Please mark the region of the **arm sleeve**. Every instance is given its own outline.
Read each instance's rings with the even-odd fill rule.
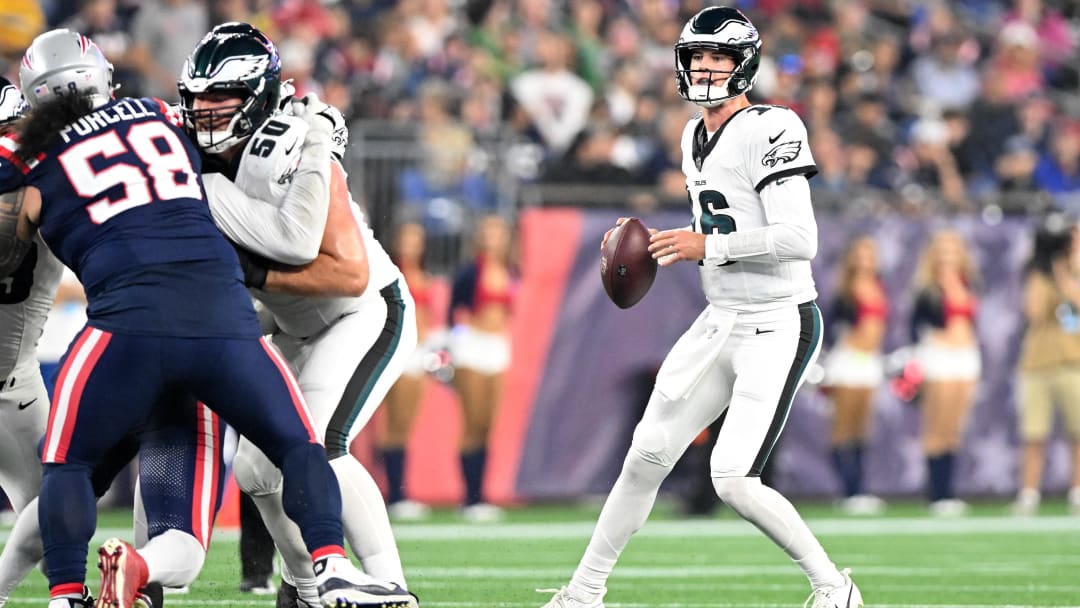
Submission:
[[[325,228],[329,205],[330,159],[327,138],[309,137],[306,141],[302,160],[280,205],[251,197],[221,174],[204,174],[204,181],[215,223],[229,239],[255,253],[277,262],[292,265],[301,265],[311,262],[317,256]]]
[[[732,259],[752,263],[770,263],[811,260],[817,253],[817,227],[810,199],[809,184],[803,175],[795,175],[787,179],[770,182],[760,193],[768,225],[762,228],[723,234],[711,234],[706,236],[706,260],[722,263]]]

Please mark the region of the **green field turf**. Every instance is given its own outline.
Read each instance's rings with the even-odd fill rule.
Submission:
[[[825,505],[799,505],[813,528],[840,567],[851,567],[869,607],[935,607],[1080,606],[1080,517],[1067,515],[1063,502],[1045,504],[1039,518],[1009,518],[1002,503],[978,505],[971,516],[948,520],[927,518],[919,505],[891,505],[885,517],[844,518]],[[505,523],[484,525],[462,523],[452,512],[440,512],[428,523],[398,525],[396,529],[410,587],[420,596],[422,606],[435,608],[540,607],[549,597],[534,590],[564,585],[577,562],[591,532],[598,506],[543,506],[511,511]],[[801,606],[810,588],[798,568],[762,535],[727,511],[708,519],[679,519],[663,504],[629,546],[610,581],[606,606],[680,608]],[[236,532],[226,531],[216,534],[204,572],[187,595],[166,595],[166,605],[188,608],[235,606],[273,606],[273,599],[236,593],[239,575]],[[13,595],[10,606],[46,605],[47,595],[44,579],[37,572]],[[101,516],[99,542],[111,533],[130,538],[130,516],[113,512]],[[98,573],[92,567],[88,583],[95,589]]]

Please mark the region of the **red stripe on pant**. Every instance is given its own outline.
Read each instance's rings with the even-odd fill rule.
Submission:
[[[83,391],[89,377],[108,344],[113,334],[87,326],[68,355],[57,382],[45,437],[45,442],[42,457],[42,463],[64,463],[70,444],[70,439],[74,428]]]
[[[201,402],[197,402],[196,425],[197,441],[195,459],[195,469],[192,505],[192,530],[195,537],[206,551],[212,535],[220,472],[220,447],[218,417]]]
[[[310,412],[299,386],[287,363],[278,350],[263,337],[259,340],[263,348],[278,369],[286,383],[295,408],[309,434],[309,438],[312,443],[322,444],[316,431],[314,422],[311,417]]]

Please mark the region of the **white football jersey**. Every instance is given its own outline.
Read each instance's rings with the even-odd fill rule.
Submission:
[[[5,379],[19,366],[32,364],[36,367],[36,348],[58,288],[63,272],[63,266],[47,247],[39,236],[35,236],[32,249],[28,252],[22,264],[13,274],[0,280],[0,379]]]
[[[812,176],[817,170],[807,142],[806,128],[800,118],[788,108],[770,105],[753,105],[737,112],[709,140],[702,117],[691,118],[684,131],[681,144],[683,155],[682,165],[693,215],[692,229],[705,234],[726,233],[765,227],[769,224],[759,193],[768,184],[795,175]],[[735,261],[719,264],[705,260],[701,268],[701,279],[707,299],[713,305],[748,312],[765,310],[789,303],[801,303],[815,299],[817,295],[809,261],[766,263]]]
[[[364,295],[357,297],[322,298],[252,290],[253,294],[272,315],[279,330],[295,337],[306,337],[318,333],[343,315],[356,309],[363,298],[379,297],[379,290],[400,277],[400,273],[367,224],[363,212],[350,197],[350,205],[364,244],[370,273],[369,283]],[[267,203],[280,205],[301,158],[307,125],[302,119],[286,115],[279,115],[263,124],[245,145],[234,182],[246,195]],[[224,200],[216,188],[207,187],[211,205],[231,205],[233,216],[240,219],[228,227],[220,225],[225,214],[214,213],[215,220],[227,235],[245,248],[274,259],[266,253],[273,250],[274,245],[264,241],[269,237],[244,227],[243,215],[235,212],[246,203],[242,200]],[[286,104],[286,112],[291,111],[291,104]],[[275,142],[273,146],[263,143],[271,140]]]

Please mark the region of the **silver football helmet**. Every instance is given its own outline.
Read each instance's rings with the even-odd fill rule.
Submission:
[[[25,103],[23,98],[17,87],[1,75],[0,77],[0,129],[18,119],[25,109]]]
[[[76,93],[89,95],[95,106],[102,105],[110,100],[114,89],[112,81],[113,68],[97,45],[87,37],[66,29],[56,29],[37,36],[26,50],[20,66],[20,88],[27,104],[32,108],[57,95]]]

